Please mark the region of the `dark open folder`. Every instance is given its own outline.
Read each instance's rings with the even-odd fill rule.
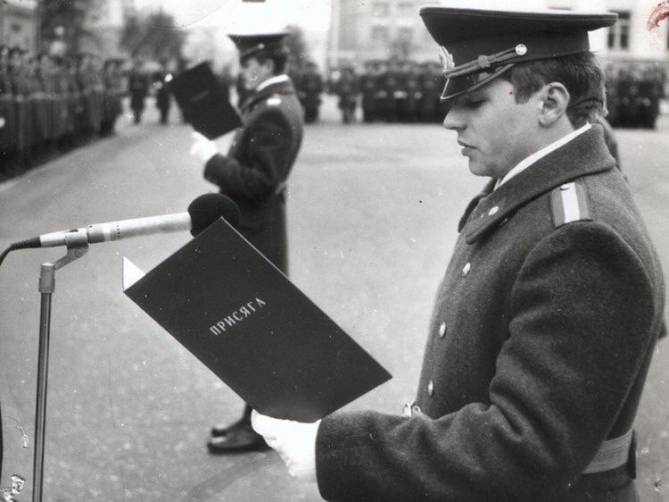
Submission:
[[[171,81],[170,86],[177,102],[183,113],[185,121],[191,124],[194,129],[210,139],[214,139],[242,125],[239,114],[230,103],[210,67],[207,63],[201,63],[181,73]]]
[[[306,296],[281,272],[224,220],[220,219],[133,284],[126,284],[131,263],[124,259],[124,292],[203,363],[255,409],[269,416],[307,422],[312,422],[327,415],[391,378],[390,374]]]

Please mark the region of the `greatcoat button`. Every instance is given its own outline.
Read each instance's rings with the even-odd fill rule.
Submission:
[[[428,395],[431,396],[434,394],[434,383],[431,379],[428,383],[427,388]]]
[[[469,262],[467,262],[464,266],[462,270],[462,275],[465,276],[468,274],[471,268],[471,263]]]
[[[439,337],[442,338],[445,336],[446,332],[446,323],[444,322],[443,321],[439,327]]]
[[[491,216],[495,215],[498,212],[499,208],[498,206],[494,206],[488,211],[488,215]]]

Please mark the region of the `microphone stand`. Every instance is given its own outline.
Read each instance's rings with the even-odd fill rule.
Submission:
[[[39,336],[39,349],[36,394],[35,431],[35,442],[33,472],[33,502],[42,502],[45,434],[47,395],[49,345],[51,314],[51,305],[52,295],[55,289],[55,271],[83,256],[88,250],[87,236],[79,232],[74,232],[65,235],[67,254],[54,263],[46,262],[41,265],[39,283],[39,291],[41,295],[41,302]]]

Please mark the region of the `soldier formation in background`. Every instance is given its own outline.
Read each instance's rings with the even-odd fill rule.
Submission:
[[[148,96],[155,95],[161,125],[168,123],[171,101],[168,84],[171,76],[164,60],[159,70],[147,74],[142,60],[136,58],[130,71],[124,71],[125,61],[120,59],[101,60],[97,55],[87,53],[65,58],[41,54],[32,56],[20,48],[0,46],[0,176],[15,174],[59,152],[85,143],[95,137],[113,134],[117,119],[123,110],[122,98],[128,95],[135,124],[141,123]],[[343,124],[351,124],[359,118],[362,122],[441,123],[447,111],[439,97],[443,82],[440,65],[435,62],[418,63],[391,58],[387,60],[367,60],[360,72],[347,64],[331,72],[330,78],[324,79],[315,63],[309,62],[294,80],[306,123],[318,122],[323,91],[336,95]],[[667,70],[657,64],[631,61],[613,62],[606,62],[608,122],[613,126],[654,128],[660,112],[660,103],[668,89]],[[228,74],[221,84],[227,91],[235,81]],[[246,92],[237,84],[238,107],[243,102]]]
[[[439,65],[431,62],[419,63],[392,59],[365,62],[363,72],[357,75],[352,66],[345,66],[334,72],[329,86],[331,91],[338,96],[343,123],[352,123],[355,119],[357,105],[361,107],[362,122],[441,123],[446,111],[439,98],[443,82]]]
[[[667,70],[653,62],[638,61],[634,62],[624,61],[626,62],[610,62],[605,65],[607,92],[608,121],[614,126],[654,128],[656,120],[660,112],[660,101],[664,97],[667,86]]]
[[[35,161],[86,142],[96,135],[107,135],[113,133],[115,122],[122,109],[121,100],[123,92],[118,62],[105,62],[104,69],[100,58],[90,54],[83,54],[67,59],[41,54],[34,56],[19,48],[0,47],[0,176],[23,171],[32,166]]]
[[[170,75],[164,62],[159,71],[147,75],[141,59],[134,60],[132,72],[124,71],[125,60],[113,58],[104,61],[96,54],[84,53],[69,57],[52,56],[45,53],[31,55],[21,48],[0,46],[0,178],[16,175],[37,164],[69,149],[85,144],[94,138],[114,135],[117,119],[123,112],[123,98],[129,95],[135,123],[140,124],[145,107],[146,98],[151,94],[155,95],[156,106],[160,112],[160,122],[167,125],[171,101],[169,86]]]

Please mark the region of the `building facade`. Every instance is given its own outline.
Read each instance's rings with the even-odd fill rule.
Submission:
[[[365,60],[386,59],[392,56],[420,62],[438,60],[437,51],[418,14],[420,7],[430,5],[439,5],[438,1],[428,2],[421,0],[371,0],[363,3],[358,0],[331,0],[332,16],[326,63],[331,68],[344,64],[361,65]],[[532,2],[521,0],[503,2],[491,0],[482,2],[463,2],[462,7],[484,6],[490,8],[502,6],[508,9],[521,8],[531,3],[536,6],[572,10],[608,10],[618,13],[619,21],[614,27],[593,34],[591,44],[594,50],[607,58],[628,58],[657,60],[669,62],[669,43],[668,24],[666,20],[657,27],[650,30],[647,24],[658,0],[547,0],[543,2]]]
[[[36,49],[39,42],[38,37],[37,4],[37,0],[2,0],[0,3],[0,43],[11,47],[18,46],[33,53]]]
[[[126,15],[134,8],[132,3],[125,0],[97,0],[91,3],[91,8],[87,15],[85,23],[90,36],[84,38],[80,43],[81,45],[80,50],[86,51],[100,55],[104,59],[122,55],[122,51],[120,48],[120,40]]]

